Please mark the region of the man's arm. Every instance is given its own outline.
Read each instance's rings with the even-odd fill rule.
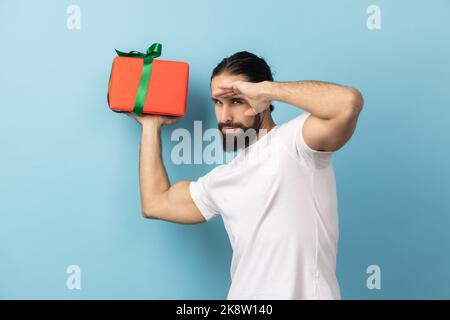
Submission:
[[[335,151],[342,147],[350,138],[355,130],[358,117],[363,106],[363,98],[361,94],[357,89],[331,83],[318,81],[280,82],[275,82],[265,81],[264,94],[266,100],[278,100],[296,106],[305,110],[311,114],[305,122],[303,128],[303,136],[305,141],[312,149],[322,151]]]
[[[162,161],[161,149],[160,132],[162,125],[176,122],[179,119],[150,115],[146,115],[138,117],[128,114],[142,124],[142,134],[140,152],[140,165],[139,170],[140,184],[141,206],[142,215],[146,218],[163,220],[176,223],[187,224],[192,224],[206,221],[196,206],[191,197],[189,189],[190,181],[184,180],[178,182],[170,186],[166,171]]]

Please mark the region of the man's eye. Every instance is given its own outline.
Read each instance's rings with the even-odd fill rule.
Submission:
[[[238,104],[242,103],[241,100],[237,99],[235,99],[234,98],[233,103],[238,103]]]
[[[218,100],[216,100],[215,99],[214,104],[220,104],[222,103]]]

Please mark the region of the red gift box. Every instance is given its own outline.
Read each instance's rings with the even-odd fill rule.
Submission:
[[[108,91],[108,103],[111,110],[118,112],[132,112],[138,115],[143,114],[155,114],[177,116],[183,116],[186,111],[186,106],[188,90],[189,64],[184,62],[154,59],[161,54],[161,44],[155,43],[148,49],[146,54],[134,51],[128,53],[124,53],[116,50],[119,56],[114,59],[112,66]]]

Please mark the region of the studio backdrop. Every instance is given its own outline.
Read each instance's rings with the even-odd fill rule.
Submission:
[[[192,136],[200,123],[202,132],[217,125],[209,84],[212,69],[225,57],[243,49],[264,58],[272,69],[275,81],[321,80],[356,87],[364,94],[364,105],[354,137],[332,157],[337,185],[340,233],[337,266],[337,273],[343,299],[450,299],[450,61],[450,0],[420,1],[352,0],[338,1],[205,1],[85,1],[34,1],[0,0],[0,299],[225,299],[230,283],[231,246],[220,217],[204,224],[182,225],[141,217],[139,186],[139,150],[141,127],[132,119],[109,109],[106,95],[115,50],[144,52],[153,43],[162,43],[162,59],[189,62],[189,86],[185,116],[176,124],[163,127],[161,137],[163,158],[170,181],[195,180],[218,165],[196,157],[194,150],[182,164],[174,160],[172,151],[180,143],[173,130],[185,128]],[[289,120],[303,112],[296,107],[275,101],[273,115],[277,125]],[[204,147],[210,142],[201,138],[191,140]]]

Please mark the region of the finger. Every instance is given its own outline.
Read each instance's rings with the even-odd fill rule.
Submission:
[[[218,97],[224,95],[224,94],[228,94],[233,93],[233,91],[228,89],[217,89],[212,93],[214,97]]]
[[[216,97],[223,98],[242,98],[243,100],[244,96],[242,94],[234,92],[228,92],[227,93],[223,93],[223,94]]]
[[[161,117],[167,120],[177,120],[181,117],[178,116],[166,115],[162,116]]]
[[[228,82],[224,83],[221,83],[218,87],[218,88],[226,90],[228,89],[229,90],[233,90],[235,89],[234,86],[235,83],[233,82]]]
[[[173,124],[178,122],[179,121],[179,117],[171,118],[165,117],[164,123],[167,124]]]

